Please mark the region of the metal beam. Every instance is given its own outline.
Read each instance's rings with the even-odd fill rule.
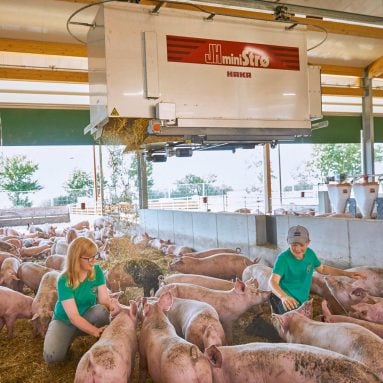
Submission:
[[[69,56],[78,57],[87,57],[87,45],[67,43],[50,42],[42,41],[2,38],[1,38],[0,39],[0,51],[7,52],[27,53],[47,55]]]
[[[383,24],[383,17],[378,16],[364,15],[364,14],[341,11],[333,9],[320,8],[309,6],[289,3],[288,1],[279,2],[279,1],[274,2],[267,0],[196,0],[192,0],[196,3],[212,3],[216,4],[218,3],[226,7],[236,7],[253,9],[270,11],[274,11],[277,6],[286,6],[289,12],[301,14],[309,16],[330,18],[338,20],[345,20],[354,22]],[[182,2],[186,0],[178,0]]]
[[[164,7],[187,10],[201,11],[205,11],[210,14],[239,17],[257,20],[274,21],[275,19],[273,14],[264,12],[260,12],[259,2],[252,0],[222,0],[216,1],[202,0],[204,1],[196,0],[187,1],[183,0],[173,0],[170,2],[165,2]],[[321,19],[301,17],[291,17],[292,22],[302,23],[309,26],[309,30],[318,31],[317,27],[326,29],[328,33],[347,35],[370,38],[383,39],[383,28],[377,28],[369,26],[351,24],[339,22],[321,20]],[[156,6],[159,1],[147,0],[141,0],[139,4]],[[383,23],[383,18],[378,19]],[[276,4],[272,3],[274,8]]]
[[[374,129],[373,108],[372,79],[368,75],[368,69],[366,69],[364,79],[363,77],[364,87],[364,94],[362,98],[362,124],[363,128],[361,137],[362,155],[362,170],[364,175],[369,176],[368,179],[370,181],[374,181],[373,175],[375,174],[374,165]]]

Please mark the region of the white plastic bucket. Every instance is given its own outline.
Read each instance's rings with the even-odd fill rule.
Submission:
[[[332,210],[332,212],[339,213],[344,213],[345,211],[347,201],[350,196],[351,192],[351,184],[345,183],[340,183],[336,184],[328,184],[327,187],[330,201]]]
[[[355,183],[353,186],[353,190],[356,202],[359,209],[364,219],[365,218],[371,218],[372,208],[373,210],[373,205],[378,195],[379,187],[379,182],[367,182],[365,183]]]

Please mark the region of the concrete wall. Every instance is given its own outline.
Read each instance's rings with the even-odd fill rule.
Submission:
[[[285,216],[276,216],[277,234],[277,246],[280,250],[286,247],[286,240],[288,228],[294,225],[303,225],[309,230],[311,242],[310,246],[324,263],[340,267],[345,267],[365,265],[383,267],[383,220],[378,220],[339,218],[305,217]]]
[[[197,250],[220,247],[241,248],[242,253],[255,257],[257,256],[256,247],[267,244],[266,227],[266,216],[262,216],[233,213],[219,213],[172,211],[144,209],[139,212],[140,218],[140,228],[153,236],[163,239],[169,239],[177,244],[189,246]]]
[[[55,223],[70,222],[70,217],[69,210],[67,206],[57,206],[53,207],[19,208],[4,209],[0,209],[0,227],[5,226],[19,226],[34,223],[32,224]]]
[[[278,253],[287,247],[286,239],[288,228],[294,225],[303,225],[309,230],[311,241],[310,246],[324,263],[343,268],[363,265],[383,267],[383,221],[342,218],[303,217],[293,216],[261,216],[249,214],[174,211],[156,210],[140,210],[140,230],[148,232],[152,236],[170,240],[178,244],[192,247],[196,250],[218,247],[240,247],[243,253],[253,258],[262,256],[264,263],[273,264]]]

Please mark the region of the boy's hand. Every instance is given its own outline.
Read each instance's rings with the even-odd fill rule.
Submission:
[[[286,297],[282,297],[281,300],[284,308],[288,311],[295,309],[299,306],[297,301],[292,297],[288,296],[284,296]]]

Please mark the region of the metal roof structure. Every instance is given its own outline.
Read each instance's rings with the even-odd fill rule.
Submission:
[[[195,0],[162,2],[142,0],[141,4],[151,4],[155,7],[173,7],[194,10],[202,10],[212,17],[217,14],[221,14],[258,20],[274,20],[278,18],[290,18],[292,28],[296,22],[306,24],[309,31],[308,40],[308,63],[321,66],[322,78],[322,90],[325,113],[327,104],[360,104],[353,98],[361,97],[363,93],[362,79],[364,74],[373,79],[373,91],[378,105],[382,105],[376,112],[382,114],[383,105],[379,102],[378,98],[383,98],[383,2],[379,0],[367,0],[362,2],[350,0],[330,1],[290,0],[286,2],[259,0]],[[86,88],[73,84],[87,84],[87,48],[77,40],[86,41],[86,36],[101,1],[89,0],[30,0],[26,2],[22,0],[2,0],[0,4],[0,80],[13,80],[0,86],[0,92],[21,94],[20,102],[0,100],[0,104],[28,104],[22,100],[30,89],[16,86],[14,81],[37,81],[50,83],[54,82],[71,84],[66,90],[39,85],[39,95],[48,94],[87,96]],[[80,98],[75,105],[84,107],[87,103],[85,98]],[[327,100],[328,96],[348,97],[350,99]]]

